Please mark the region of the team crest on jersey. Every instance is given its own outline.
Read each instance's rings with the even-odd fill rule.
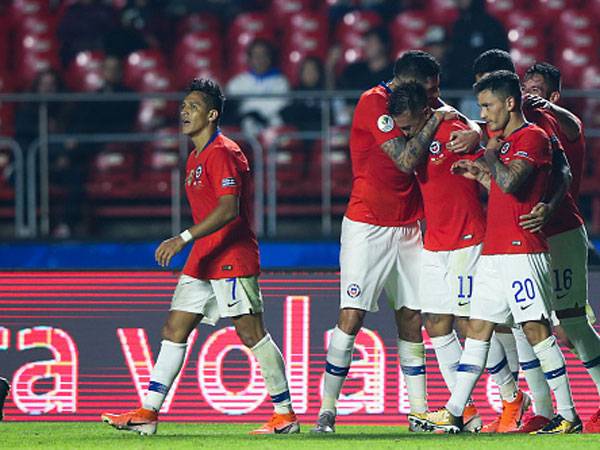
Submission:
[[[432,155],[438,155],[441,151],[442,147],[440,142],[436,140],[430,144],[429,150]]]
[[[382,132],[386,133],[391,131],[394,127],[394,122],[391,116],[389,115],[382,115],[378,118],[377,123],[378,129]]]
[[[200,165],[196,168],[195,173],[195,177],[196,181],[200,179],[201,175],[202,175],[203,169],[201,165]]]
[[[348,296],[352,298],[357,298],[361,293],[361,289],[359,285],[355,283],[351,283],[353,284],[348,285],[347,292]]]
[[[506,154],[509,150],[511,145],[510,142],[507,142],[503,144],[500,150],[501,155],[502,154]]]

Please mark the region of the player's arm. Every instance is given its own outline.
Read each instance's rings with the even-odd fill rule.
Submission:
[[[552,169],[551,184],[547,194],[543,200],[534,206],[530,213],[525,215],[520,216],[520,226],[523,228],[532,232],[540,232],[544,226],[562,202],[570,187],[572,180],[572,176],[569,164],[565,154],[561,149],[553,149]]]
[[[236,195],[224,195],[219,197],[217,206],[207,215],[205,219],[182,232],[180,235],[172,237],[162,242],[157,249],[155,253],[155,259],[160,266],[164,267],[168,266],[173,256],[180,252],[185,246],[190,241],[204,237],[217,231],[238,217],[239,213],[239,197]]]
[[[457,161],[452,165],[451,170],[453,174],[465,176],[465,178],[477,181],[489,191],[490,189],[491,177],[490,172],[483,158],[480,158],[476,160],[471,160],[465,159]]]
[[[582,132],[581,122],[572,112],[541,97],[534,95],[527,95],[524,99],[525,106],[533,108],[541,108],[550,111],[557,121],[560,129],[562,132],[570,142],[578,140]]]
[[[422,161],[428,150],[439,125],[442,121],[456,116],[455,112],[451,112],[448,107],[434,111],[419,132],[409,139],[404,136],[399,136],[391,139],[381,144],[381,148],[392,160],[398,169],[405,173],[413,173],[415,169]]]
[[[464,130],[455,130],[450,135],[450,141],[447,145],[447,148],[454,153],[468,153],[472,152],[478,148],[482,139],[482,129],[475,121],[471,120],[459,113],[458,114],[460,119],[467,125],[468,129]]]
[[[504,164],[498,157],[498,153],[502,142],[496,138],[489,139],[488,146],[485,151],[484,156],[485,161],[489,169],[491,177],[502,191],[506,193],[512,193],[517,192],[532,172],[534,168],[532,164],[522,159],[511,160],[508,164]]]

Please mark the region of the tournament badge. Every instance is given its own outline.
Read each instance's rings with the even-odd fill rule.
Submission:
[[[382,115],[378,118],[377,123],[378,129],[382,132],[387,133],[391,131],[394,127],[394,122],[391,116],[389,115]]]
[[[194,169],[191,169],[188,174],[186,178],[185,182],[187,186],[191,186],[194,180]]]

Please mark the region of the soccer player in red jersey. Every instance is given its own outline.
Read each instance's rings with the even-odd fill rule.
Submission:
[[[410,138],[406,137],[395,124],[387,109],[389,96],[400,83],[400,74],[410,68],[411,76],[418,77],[424,85],[429,85],[434,101],[439,93],[439,65],[431,56],[423,52],[409,52],[395,62],[394,77],[389,83],[383,83],[363,93],[355,109],[350,138],[350,147],[354,179],[349,203],[342,225],[340,262],[341,274],[341,303],[337,325],[333,331],[328,349],[324,379],[323,398],[318,420],[312,432],[331,433],[335,430],[336,405],[345,379],[350,369],[355,338],[368,311],[378,311],[378,299],[384,289],[394,310],[398,329],[398,352],[407,387],[411,412],[408,418],[412,429],[417,416],[423,416],[426,411],[425,364],[417,286],[422,245],[419,223],[423,216],[421,196],[414,175],[414,169],[426,153],[437,128],[445,118],[455,117],[456,113],[449,107],[437,110],[421,124],[420,131]]]
[[[529,211],[543,198],[549,182],[552,159],[551,141],[542,129],[525,121],[521,108],[521,92],[519,77],[508,71],[496,71],[482,78],[474,87],[481,109],[481,116],[491,131],[501,131],[500,136],[489,141],[482,161],[470,162],[473,169],[465,172],[468,177],[474,177],[480,164],[484,163],[490,177],[477,178],[490,188],[487,221],[482,254],[478,262],[465,347],[457,372],[456,386],[445,408],[428,414],[428,423],[435,431],[456,432],[463,429],[463,410],[482,371],[487,357],[489,342],[496,324],[513,321],[520,324],[538,359],[556,399],[558,413],[548,426],[536,433],[543,434],[572,433],[581,432],[582,424],[575,411],[563,356],[549,326],[551,295],[549,249],[544,235],[523,229],[519,224],[520,216]],[[515,408],[510,416],[504,414],[499,427],[505,427],[509,421],[516,429],[523,413],[523,401],[519,409]]]
[[[537,204],[529,215],[524,215],[522,226],[534,232],[542,230],[548,238],[552,263],[554,295],[553,300],[553,309],[564,334],[573,346],[600,392],[600,337],[592,326],[594,318],[588,302],[587,277],[587,235],[583,221],[575,203],[578,197],[582,176],[585,153],[585,141],[582,122],[573,113],[555,104],[560,100],[561,80],[560,70],[548,63],[537,63],[528,69],[525,75],[523,85],[524,92],[529,95],[525,100],[525,109],[533,109],[539,114],[556,120],[558,129],[558,138],[563,147],[571,169],[572,179],[569,192],[558,206],[550,201]],[[600,432],[600,408],[585,425],[585,432]],[[587,312],[591,312],[590,322]]]
[[[480,190],[477,181],[451,174],[451,169],[454,163],[466,157],[448,150],[454,132],[469,129],[463,121],[456,119],[442,122],[436,132],[427,155],[416,168],[416,175],[423,198],[426,226],[418,292],[422,312],[426,314],[426,327],[437,356],[441,372],[448,387],[452,392],[456,379],[456,367],[463,352],[453,327],[455,318],[468,319],[473,286],[474,269],[480,254],[485,228],[485,215],[479,198]],[[432,111],[427,105],[427,93],[421,83],[413,82],[400,85],[390,96],[389,111],[399,129],[411,138]],[[470,404],[466,406],[464,430],[479,431],[483,425],[474,405]],[[481,156],[480,151],[468,155],[475,160]]]
[[[169,314],[162,330],[161,349],[151,374],[149,387],[140,409],[122,414],[103,413],[102,419],[118,429],[132,430],[144,434],[155,434],[159,410],[184,361],[188,337],[200,322],[214,325],[222,317],[230,317],[241,340],[252,352],[260,364],[265,383],[274,405],[275,411],[270,421],[252,434],[286,434],[299,432],[299,425],[292,408],[283,359],[280,351],[264,327],[262,318],[263,302],[258,283],[258,276],[260,271],[258,245],[250,223],[250,171],[247,159],[235,142],[223,135],[218,126],[222,112],[224,99],[219,86],[211,80],[197,79],[192,82],[181,108],[181,131],[192,139],[195,149],[190,153],[186,166],[185,189],[192,211],[194,225],[180,234],[162,242],[155,252],[156,262],[163,267],[168,266],[172,258],[190,242],[194,243],[174,293]]]

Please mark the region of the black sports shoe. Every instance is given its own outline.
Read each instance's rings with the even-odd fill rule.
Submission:
[[[3,410],[4,404],[10,390],[10,385],[7,379],[0,377],[0,421],[2,421],[4,416],[3,414]]]

